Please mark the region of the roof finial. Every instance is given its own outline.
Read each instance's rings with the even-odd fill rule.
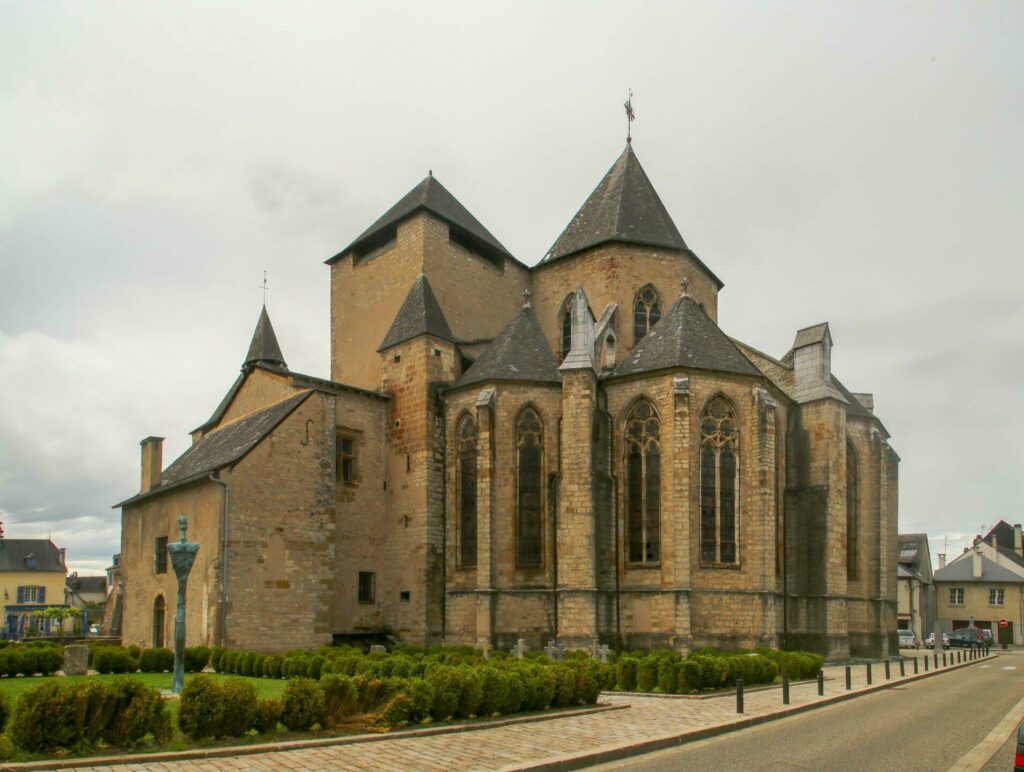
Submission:
[[[683,296],[689,296],[689,290],[690,282],[687,276],[684,276],[681,283],[682,291]]]
[[[265,269],[263,272],[263,281],[261,285],[259,285],[263,291],[263,302],[264,308],[266,305],[266,297],[268,289],[269,289],[267,279],[267,272]]]
[[[428,169],[428,177],[432,178],[432,169]]]
[[[627,118],[627,144],[631,144],[631,123],[635,120],[635,116],[632,105],[632,100],[633,92],[629,88],[627,101],[624,104],[624,106]]]
[[[531,292],[529,288],[525,288],[522,293],[524,300],[523,308],[531,308]]]

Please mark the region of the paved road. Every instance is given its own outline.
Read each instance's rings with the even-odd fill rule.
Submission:
[[[1024,695],[1024,661],[1019,657],[1005,656],[988,663],[898,687],[760,727],[604,766],[600,769],[671,770],[793,770],[896,770],[900,772],[945,770],[978,744]],[[1005,744],[991,761],[991,769],[1013,770],[1013,755]]]

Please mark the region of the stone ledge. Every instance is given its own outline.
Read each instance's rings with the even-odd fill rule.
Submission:
[[[80,757],[2,765],[2,769],[44,770],[132,765],[242,756],[302,749],[385,741],[393,739],[412,739],[428,736],[468,732],[526,723],[530,723],[628,709],[629,705],[606,705],[583,708],[555,710],[492,720],[480,719],[429,727],[371,734],[265,743],[239,746],[226,746],[182,751],[126,754],[111,756]]]

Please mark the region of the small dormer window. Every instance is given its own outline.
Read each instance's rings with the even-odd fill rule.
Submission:
[[[34,569],[38,567],[38,562],[34,554],[29,554],[25,559],[26,567],[30,569]]]

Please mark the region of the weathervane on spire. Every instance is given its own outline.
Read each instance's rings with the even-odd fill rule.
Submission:
[[[633,93],[630,88],[628,92],[628,97],[624,105],[627,118],[627,143],[631,143],[631,125],[635,118],[635,114],[632,105],[632,99]]]
[[[263,281],[261,285],[257,285],[263,290],[263,305],[266,306],[266,297],[268,289],[267,275],[267,271],[265,269],[263,272]]]

